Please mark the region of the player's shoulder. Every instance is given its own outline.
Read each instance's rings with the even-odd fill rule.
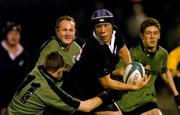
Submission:
[[[55,45],[55,46],[59,44],[58,43],[55,37],[50,37],[52,38],[49,38],[42,44],[41,49],[43,49],[45,47]]]
[[[44,47],[46,47],[46,49],[60,49],[58,48],[62,46],[61,45],[58,38],[57,38],[53,36],[54,37],[52,37],[44,43]]]
[[[168,54],[168,51],[166,49],[159,45],[158,48],[158,50],[162,53]]]
[[[48,45],[50,44],[59,45],[58,40],[56,37],[52,37],[52,38],[46,41],[47,42],[49,42]]]
[[[130,48],[130,51],[133,51],[136,50],[134,51],[139,50],[141,49],[141,45],[140,44],[136,44]]]

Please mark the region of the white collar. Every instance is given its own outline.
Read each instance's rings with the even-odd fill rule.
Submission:
[[[22,45],[20,44],[17,45],[17,49],[18,49],[16,53],[14,54],[11,52],[8,46],[5,42],[5,41],[4,39],[1,43],[2,47],[8,52],[9,56],[12,60],[15,60],[17,56],[18,56],[22,53],[24,49]]]
[[[110,44],[107,44],[108,46],[111,51],[112,54],[114,50],[114,45],[116,37],[115,36],[116,31],[114,30],[113,29],[113,34],[112,35]],[[96,31],[93,31],[93,35],[96,40],[102,45],[106,44],[102,42],[97,36],[95,32]]]

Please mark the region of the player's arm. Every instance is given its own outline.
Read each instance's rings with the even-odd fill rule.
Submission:
[[[47,105],[48,105],[57,109],[63,109],[67,111],[71,111],[74,110],[85,112],[89,112],[101,105],[101,104],[109,98],[110,98],[110,96],[107,91],[104,91],[96,96],[96,97],[82,101],[70,95],[60,88],[56,87],[57,86],[52,85],[53,91],[49,93],[45,93],[48,91],[44,88],[43,90],[44,90],[41,94],[41,98],[46,104]],[[65,108],[62,108],[63,107]]]
[[[108,91],[104,91],[102,92],[95,97],[84,101],[80,101],[80,104],[77,110],[78,111],[89,112],[96,108],[104,102],[108,100],[110,97],[111,99],[111,94],[110,96]]]
[[[143,80],[140,82],[134,85],[125,83],[115,80],[111,79],[109,74],[103,77],[99,78],[99,80],[103,87],[107,89],[118,90],[137,90],[142,88],[147,84],[150,79],[150,77],[149,77],[144,80]]]
[[[179,109],[180,109],[180,97],[178,92],[176,88],[172,77],[170,72],[169,71],[168,69],[165,74],[164,72],[162,75],[161,75],[166,84],[169,86],[172,91],[175,98],[174,98]]]
[[[166,84],[170,87],[174,95],[174,96],[178,95],[178,92],[175,86],[175,85],[171,74],[168,69],[166,72],[161,75],[163,80],[164,80]]]
[[[123,61],[125,65],[127,65],[132,62],[130,53],[126,45],[124,44],[125,45],[121,48],[120,48],[118,53],[121,58]]]
[[[122,77],[124,73],[125,67],[126,66],[118,68],[114,70],[113,70],[111,74],[112,74],[112,76]]]
[[[94,98],[83,101],[80,101],[80,105],[78,109],[77,108],[78,111],[89,112],[96,108],[97,107],[102,104],[102,100],[98,97],[94,97]]]
[[[118,51],[119,57],[122,59],[120,60],[119,61],[117,65],[117,69],[115,69],[114,72],[113,70],[111,74],[114,76],[119,76],[117,77],[123,76],[124,71],[126,66],[127,65],[132,62],[129,50],[128,49],[125,44],[124,44],[122,48],[120,48],[119,53]]]

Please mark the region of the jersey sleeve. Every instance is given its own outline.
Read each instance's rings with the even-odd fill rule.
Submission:
[[[54,108],[58,110],[62,110],[67,112],[70,113],[74,113],[78,108],[80,104],[80,100],[75,98],[74,98],[70,95],[60,88],[59,88],[54,85],[50,85],[45,88],[41,89],[41,92],[38,92],[41,94],[37,94],[42,96],[40,97],[43,102],[48,106]]]

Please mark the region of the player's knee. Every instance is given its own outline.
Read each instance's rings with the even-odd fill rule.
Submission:
[[[95,115],[123,115],[121,111],[98,111],[100,112],[96,112]]]
[[[161,115],[163,115],[161,111],[161,110],[156,108],[155,110],[154,108],[154,114]]]
[[[141,114],[142,115],[163,115],[160,109],[156,108],[151,110],[150,110]]]

